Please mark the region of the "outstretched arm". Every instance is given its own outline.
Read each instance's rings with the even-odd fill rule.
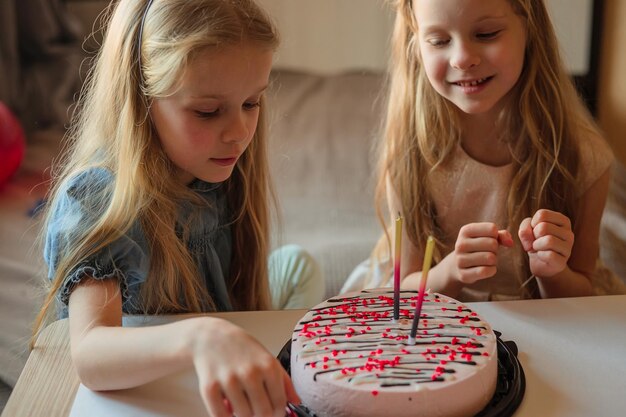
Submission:
[[[542,298],[592,295],[591,275],[594,273],[599,254],[599,238],[600,224],[608,192],[610,177],[610,168],[590,187],[580,200],[578,219],[573,232],[568,218],[560,213],[547,210],[540,210],[531,218],[525,219],[520,226],[519,235],[522,244],[529,255],[531,272],[537,277]]]
[[[284,408],[287,400],[298,404],[299,400],[287,375],[278,362],[259,342],[238,327],[222,319],[207,317],[195,317],[164,325],[134,328],[121,327],[122,316],[121,297],[117,282],[111,279],[102,281],[85,278],[72,293],[69,304],[70,330],[72,357],[82,383],[93,390],[110,390],[134,387],[186,368],[194,367],[198,376],[201,395],[210,414],[216,417],[229,417],[234,413],[238,415],[273,416],[284,416]]]

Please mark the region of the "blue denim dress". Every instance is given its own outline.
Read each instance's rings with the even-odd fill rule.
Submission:
[[[193,206],[193,210],[201,210],[194,213],[187,246],[194,259],[205,284],[219,311],[232,311],[227,289],[232,247],[232,240],[228,217],[226,196],[220,183],[214,184],[196,180],[189,186],[210,204],[201,207]],[[67,317],[67,305],[71,291],[86,275],[97,279],[118,278],[123,300],[123,313],[128,314],[140,314],[144,312],[141,304],[140,290],[147,277],[150,266],[149,245],[139,224],[135,224],[120,238],[83,261],[66,276],[57,296],[59,301],[59,317]],[[44,254],[48,269],[48,278],[53,278],[61,255],[67,248],[69,242],[76,238],[77,225],[93,224],[99,209],[88,196],[103,190],[113,179],[113,173],[103,168],[93,168],[72,178],[62,187],[51,211],[51,218],[46,232]],[[192,213],[190,205],[181,207],[181,220]]]

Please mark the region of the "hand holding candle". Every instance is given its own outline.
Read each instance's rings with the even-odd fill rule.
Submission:
[[[410,335],[408,341],[409,345],[415,345],[415,340],[419,323],[423,301],[425,294],[427,279],[432,260],[432,258],[434,247],[434,240],[432,236],[428,236],[423,262],[423,265],[417,302]]]
[[[402,231],[403,219],[399,212],[395,225],[395,241],[394,268],[394,309],[393,318],[396,323],[399,319],[399,307],[400,301],[399,297],[400,291],[400,272],[401,250]]]

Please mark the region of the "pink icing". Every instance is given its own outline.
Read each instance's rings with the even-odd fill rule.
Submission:
[[[496,337],[491,328],[477,313],[453,299],[439,294],[427,294],[424,300],[415,346],[409,345],[408,340],[418,292],[401,292],[400,319],[393,322],[393,289],[377,289],[343,295],[326,301],[310,310],[297,324],[292,337],[291,373],[294,384],[304,403],[320,417],[425,416],[471,416],[481,410],[491,398],[495,389],[497,373]]]

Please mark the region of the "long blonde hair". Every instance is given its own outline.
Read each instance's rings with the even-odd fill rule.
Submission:
[[[35,325],[35,336],[53,309],[56,294],[68,274],[82,261],[113,242],[129,230],[134,223],[140,225],[149,245],[151,257],[148,277],[142,288],[142,302],[146,312],[197,312],[214,309],[215,304],[205,289],[184,239],[178,237],[175,228],[180,201],[202,204],[201,198],[176,181],[175,168],[165,155],[148,114],[151,101],[175,91],[188,64],[202,48],[248,41],[263,48],[276,49],[279,35],[268,17],[252,0],[155,0],[147,10],[148,0],[121,0],[111,5],[104,16],[105,37],[79,98],[71,127],[67,134],[68,148],[51,192],[54,199],[67,180],[93,167],[105,168],[114,174],[110,187],[89,196],[90,206],[100,208],[94,215],[97,220],[83,230],[74,231],[77,236],[62,253],[46,299]],[[232,176],[224,183],[229,206],[234,211],[232,218],[232,259],[239,260],[230,266],[229,293],[234,309],[268,309],[269,297],[267,265],[271,203],[275,202],[267,165],[265,112],[262,99],[258,127],[251,143],[238,162]],[[146,20],[140,35],[142,16]],[[46,222],[50,221],[51,213],[47,212]]]
[[[507,203],[509,225],[515,225],[541,207],[561,211],[576,222],[577,191],[576,186],[579,175],[579,138],[599,134],[597,127],[576,91],[559,54],[559,45],[549,16],[543,0],[507,0],[524,22],[527,36],[524,68],[498,121],[501,132],[505,133],[514,164],[514,172]],[[399,197],[409,240],[420,249],[430,234],[438,241],[435,261],[441,261],[441,232],[436,221],[436,210],[427,178],[430,172],[448,161],[460,140],[459,110],[435,91],[428,80],[421,64],[417,36],[417,25],[410,0],[393,0],[396,16],[393,35],[388,104],[382,140],[378,145],[377,151],[379,158],[376,203],[380,220],[387,231],[382,209],[385,205],[388,180]],[[373,255],[380,257],[389,250],[389,238],[387,232],[378,243]]]

